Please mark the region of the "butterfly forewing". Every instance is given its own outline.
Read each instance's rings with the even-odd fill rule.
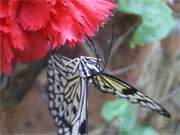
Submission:
[[[156,102],[150,98],[146,96],[141,92],[130,85],[122,81],[115,77],[104,73],[97,74],[99,75],[94,76],[92,81],[95,86],[99,88],[98,89],[102,91],[102,92],[109,93],[118,97],[127,99],[128,100],[133,103],[139,104],[144,107],[149,108],[160,113],[162,115],[167,116],[165,117],[170,117],[170,114],[161,106]]]
[[[52,55],[49,61],[48,62],[49,66],[48,75],[49,89],[48,87],[49,103],[49,109],[52,116],[55,124],[58,128],[58,134],[61,135],[83,135],[87,134],[87,118],[86,120],[87,114],[87,89],[86,84],[87,84],[84,79],[80,77],[78,72],[74,72],[74,68],[76,64],[75,61],[67,65],[65,64],[71,60],[65,57],[60,57],[56,55]]]

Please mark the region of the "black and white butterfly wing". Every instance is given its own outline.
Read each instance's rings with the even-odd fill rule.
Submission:
[[[171,117],[170,116],[169,112],[168,112],[161,106],[156,102],[150,98],[146,96],[141,92],[130,85],[122,81],[115,77],[104,73],[101,73],[97,75],[94,75],[93,79],[91,80],[95,86],[103,92],[108,93],[109,93],[118,97],[127,99],[128,100],[133,103],[139,104],[144,107],[149,108],[155,111],[160,113],[162,115],[167,117]]]
[[[52,55],[49,60],[48,63],[49,68],[48,73],[48,78],[49,86],[48,90],[49,98],[49,109],[52,116],[55,124],[58,128],[58,134],[61,135],[83,135],[87,134],[87,88],[86,84],[87,84],[84,79],[80,77],[78,72],[74,72],[74,68],[76,64],[75,62],[71,62],[70,64],[66,65],[65,64],[71,60],[65,57],[60,57],[56,55]]]

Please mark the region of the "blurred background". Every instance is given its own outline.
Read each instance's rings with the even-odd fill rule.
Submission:
[[[89,87],[89,93],[88,97],[89,105],[89,115],[88,119],[89,123],[89,134],[92,135],[180,135],[180,45],[180,0],[168,0],[164,1],[158,0],[139,0],[139,2],[131,0],[117,0],[118,5],[117,10],[107,23],[100,27],[99,31],[93,39],[94,44],[102,53],[104,57],[109,62],[106,66],[105,72],[113,75],[140,89],[149,96],[156,100],[168,110],[171,114],[172,118],[168,119],[156,113],[138,106],[130,104],[126,100],[121,100],[107,94],[102,93],[93,87]],[[5,75],[1,74],[0,87],[0,135],[56,135],[57,132],[47,108],[48,97],[47,94],[47,57],[46,59],[29,64],[24,64],[20,63],[16,65],[14,73],[10,75]],[[59,50],[59,54],[72,58],[82,55],[93,56],[86,43],[82,44],[70,49],[65,46]],[[113,35],[113,42],[111,50],[110,48]],[[110,57],[107,56],[110,50]]]

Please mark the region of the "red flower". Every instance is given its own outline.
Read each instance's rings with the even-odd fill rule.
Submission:
[[[65,43],[66,43],[71,47],[80,42],[84,40],[86,35],[89,36],[93,36],[96,31],[98,26],[103,22],[107,20],[108,16],[112,14],[111,10],[112,11],[115,7],[114,3],[110,0],[33,0],[29,1],[19,0],[5,0],[0,2],[0,59],[0,69],[5,73],[12,71],[11,65],[19,61],[27,62],[42,58],[45,56],[50,49],[56,49]]]

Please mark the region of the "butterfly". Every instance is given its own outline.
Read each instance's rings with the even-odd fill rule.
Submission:
[[[88,127],[87,114],[87,109],[88,105],[87,101],[88,99],[87,95],[88,91],[88,85],[92,85],[96,87],[101,91],[105,93],[108,93],[120,98],[124,98],[133,103],[139,104],[144,107],[149,108],[157,112],[166,117],[170,117],[170,113],[167,111],[160,105],[158,103],[127,83],[111,75],[104,73],[98,63],[100,60],[96,58],[82,56],[78,58],[72,59],[62,56],[55,55],[51,55],[51,56],[48,62],[48,68],[49,66],[48,74],[48,78],[49,86],[48,90],[49,100],[49,109],[52,116],[55,124],[58,128],[58,135],[84,135],[88,134],[87,125]]]

